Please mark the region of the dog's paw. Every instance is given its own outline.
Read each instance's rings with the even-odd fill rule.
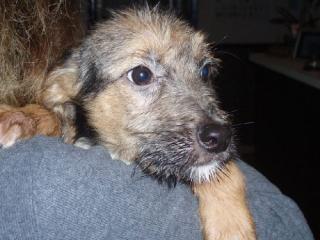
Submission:
[[[35,121],[31,118],[27,116],[22,112],[18,111],[17,112],[11,111],[5,111],[0,113],[0,146],[3,148],[7,148],[13,145],[18,141],[22,139],[26,139],[32,137],[35,133],[36,129],[36,125]]]

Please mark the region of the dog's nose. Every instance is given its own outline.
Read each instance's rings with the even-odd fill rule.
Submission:
[[[211,153],[219,153],[225,151],[229,145],[231,140],[231,129],[230,127],[225,125],[211,124],[206,124],[208,125],[203,125],[198,128],[197,131],[197,140],[200,146],[207,151]]]

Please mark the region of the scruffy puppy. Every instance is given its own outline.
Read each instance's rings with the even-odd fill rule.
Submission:
[[[114,158],[130,163],[135,161],[144,172],[158,180],[172,185],[178,181],[190,184],[199,199],[201,217],[205,239],[255,239],[254,225],[246,203],[244,181],[242,175],[232,160],[235,154],[231,128],[226,114],[219,108],[215,93],[210,85],[209,77],[217,72],[219,61],[212,55],[202,33],[195,31],[184,22],[167,13],[162,13],[158,10],[145,8],[141,10],[133,9],[115,13],[112,19],[98,25],[91,35],[84,40],[80,47],[74,49],[64,62],[50,73],[43,87],[42,102],[46,108],[56,113],[62,124],[62,134],[67,142],[85,146],[89,143],[103,144]]]

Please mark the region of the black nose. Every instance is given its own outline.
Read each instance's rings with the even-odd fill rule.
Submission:
[[[203,125],[198,128],[197,133],[197,139],[200,146],[207,151],[211,153],[219,153],[225,151],[229,145],[231,140],[231,130],[229,126],[222,125],[216,124],[206,124],[208,125]]]

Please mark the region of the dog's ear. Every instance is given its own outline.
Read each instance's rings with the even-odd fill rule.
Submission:
[[[80,90],[81,86],[81,82],[78,81],[79,77],[79,67],[78,62],[73,56],[67,58],[63,64],[59,65],[50,72],[47,77],[44,83],[43,90],[41,96],[40,102],[48,109],[54,112],[59,118],[61,122],[62,126],[62,133],[65,141],[71,144],[74,140],[75,132],[75,128],[74,123],[76,116],[76,109],[73,100]]]
[[[69,101],[77,95],[80,89],[81,84],[78,80],[79,73],[78,66],[77,62],[71,59],[53,69],[48,75],[45,81],[43,88],[44,89],[41,96],[41,101],[47,108],[52,109],[56,105],[62,104]]]

